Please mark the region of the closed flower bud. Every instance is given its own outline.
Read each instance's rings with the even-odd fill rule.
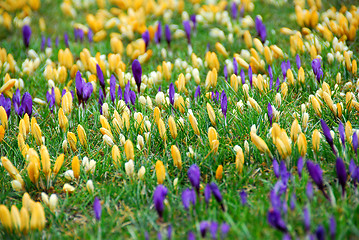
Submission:
[[[112,139],[109,135],[105,134],[104,133],[103,138],[104,143],[105,143],[110,147],[114,145],[114,143]]]
[[[12,180],[14,181],[11,181],[11,183],[13,190],[18,192],[24,190],[24,189],[20,181],[16,180]]]
[[[41,160],[42,170],[45,174],[48,178],[51,172],[50,164],[50,157],[46,146],[42,145],[40,149]]]
[[[92,180],[88,180],[86,184],[86,187],[89,193],[93,193],[94,192],[94,188],[93,181]]]
[[[49,203],[49,199],[48,195],[44,192],[42,192],[41,195],[42,202],[46,204],[48,207]]]
[[[221,165],[219,165],[216,171],[216,176],[215,174],[217,181],[218,179],[218,181],[222,179],[223,173],[223,166]]]
[[[30,228],[33,230],[37,230],[41,231],[44,229],[46,221],[45,214],[44,210],[40,202],[36,202],[33,207],[31,217],[30,224]]]
[[[235,162],[236,168],[238,170],[239,174],[241,174],[243,169],[244,161],[244,156],[243,151],[241,147],[240,146],[238,150],[237,150]]]
[[[125,170],[127,175],[131,178],[134,176],[134,163],[132,159],[129,160],[129,161],[125,163]]]
[[[161,117],[158,121],[158,127],[160,135],[160,136],[164,142],[165,143],[166,143],[167,137],[166,132],[166,128],[164,123]]]
[[[59,121],[59,125],[60,127],[63,131],[64,133],[67,130],[68,126],[68,120],[65,114],[64,113],[62,108],[60,108],[58,114]]]
[[[74,177],[74,178],[79,179],[80,175],[80,162],[78,157],[76,156],[74,156],[72,160],[72,169]]]
[[[213,126],[216,126],[216,116],[214,111],[210,103],[207,103],[207,112],[211,122]]]
[[[39,147],[40,146],[44,143],[43,142],[41,130],[35,119],[36,118],[32,118],[31,123],[31,130],[34,137],[36,141],[36,143]]]
[[[159,184],[163,184],[163,183],[165,179],[166,171],[162,161],[158,160],[157,160],[155,168],[157,179],[157,183]]]
[[[107,118],[109,118],[109,107],[107,103],[104,103],[102,106],[102,111],[103,115]]]
[[[23,206],[20,211],[20,222],[21,220],[20,230],[23,234],[27,234],[29,230],[29,222],[30,218],[28,210]]]
[[[53,173],[56,175],[59,171],[60,170],[62,165],[64,161],[64,154],[60,154],[57,158],[53,169]]]
[[[65,115],[69,115],[71,113],[72,107],[72,101],[73,101],[71,92],[67,91],[62,98],[62,105],[61,105]]]
[[[65,183],[63,187],[63,191],[66,193],[73,193],[75,190],[75,188],[69,184],[67,183]]]
[[[49,199],[49,205],[50,211],[54,212],[56,210],[58,203],[58,198],[56,194],[51,194],[50,198]]]
[[[0,106],[0,120],[1,124],[5,130],[6,128],[7,130],[8,124],[8,119],[7,114],[3,106]]]
[[[178,150],[177,146],[173,145],[171,147],[171,153],[174,163],[175,166],[181,170],[182,168],[182,164],[181,155],[179,149]]]
[[[65,153],[68,151],[68,141],[65,139],[62,143],[62,148]]]
[[[134,149],[132,141],[128,139],[128,141],[127,139],[124,146],[125,152],[125,153],[127,160],[131,160],[130,159],[134,160]]]
[[[303,115],[302,120],[302,127],[304,130],[304,132],[307,127],[309,118],[309,114],[305,112]]]
[[[267,145],[262,138],[259,137],[256,133],[251,131],[251,133],[250,131],[251,140],[260,152],[264,153],[268,153],[271,158],[272,158],[272,155]]]
[[[319,132],[316,128],[313,132],[312,137],[312,145],[313,151],[317,153],[319,151],[320,141],[320,139],[321,137]]]
[[[200,134],[199,127],[198,129],[198,124],[196,118],[192,115],[194,114],[189,114],[188,117],[193,130],[196,135],[199,136]]]
[[[295,119],[292,124],[291,129],[291,138],[294,143],[297,141],[298,134],[301,133],[301,128],[299,124],[297,119]]]
[[[69,144],[72,151],[75,152],[77,149],[76,145],[77,143],[77,139],[75,134],[71,132],[67,132],[67,139]]]
[[[0,219],[1,223],[5,229],[9,232],[11,232],[12,228],[12,220],[10,212],[8,208],[4,205],[0,205]]]
[[[160,107],[165,104],[165,100],[164,93],[162,92],[158,92],[156,95],[155,100],[158,106]]]
[[[86,150],[87,148],[87,138],[86,133],[83,127],[79,124],[77,128],[77,131],[80,143]]]
[[[18,209],[14,204],[11,208],[11,218],[13,227],[16,232],[19,232],[21,228],[21,220],[20,213]]]
[[[38,182],[39,174],[39,166],[33,161],[31,161],[27,168],[29,179],[35,184],[39,183]]]
[[[144,166],[141,166],[141,167],[138,172],[138,179],[143,180],[144,180],[145,175],[146,171]]]
[[[20,173],[19,172],[10,161],[7,157],[1,157],[2,164],[3,166],[8,172],[11,177],[11,178],[15,179],[16,175]]]
[[[120,151],[117,145],[113,145],[112,150],[112,158],[114,162],[117,166],[120,166],[121,164],[121,160],[120,162],[121,158]]]
[[[137,147],[140,151],[141,150],[144,148],[144,140],[143,136],[139,135],[137,137]]]
[[[307,141],[305,135],[302,133],[300,133],[298,138],[298,142],[297,143],[299,152],[303,158],[306,154],[307,150]]]

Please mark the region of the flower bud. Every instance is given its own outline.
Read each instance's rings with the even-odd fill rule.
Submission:
[[[86,187],[89,193],[93,193],[94,192],[94,188],[93,181],[92,180],[88,180],[86,184]]]
[[[72,160],[72,169],[74,177],[75,178],[78,180],[80,176],[80,162],[78,157],[76,156],[74,156]]]
[[[171,153],[174,163],[174,164],[177,168],[181,170],[182,168],[182,164],[181,155],[179,149],[178,150],[177,146],[173,145],[171,147]]]
[[[163,184],[163,183],[165,179],[166,171],[162,161],[158,160],[157,160],[155,168],[157,179],[157,183],[159,184]]]
[[[129,161],[125,163],[125,170],[127,175],[131,178],[134,176],[134,162],[131,158]]]
[[[138,172],[138,179],[143,180],[144,180],[145,175],[146,171],[144,166],[141,166],[141,167]]]
[[[135,156],[134,155],[134,149],[132,141],[129,139],[127,140],[126,140],[124,148],[125,149],[125,153],[127,160],[133,159],[131,160],[133,160]]]

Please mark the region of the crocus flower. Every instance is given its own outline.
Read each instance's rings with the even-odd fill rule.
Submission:
[[[55,40],[55,47],[58,48],[59,44],[59,37],[57,36]]]
[[[331,135],[330,130],[326,123],[323,119],[320,119],[321,125],[323,132],[324,135],[326,140],[331,147],[333,152],[336,155],[337,154],[335,148],[334,149],[334,144],[333,139]]]
[[[208,204],[211,197],[211,189],[209,184],[207,184],[204,190],[204,193],[205,201],[208,208]]]
[[[247,203],[247,194],[245,190],[242,190],[239,194],[240,196],[242,205],[246,205]]]
[[[153,199],[155,208],[158,213],[160,219],[162,219],[164,208],[164,201],[166,197],[167,193],[167,189],[166,187],[162,185],[158,185],[155,190],[154,193]]]
[[[225,80],[228,81],[228,74],[227,65],[224,65],[224,70],[223,68]]]
[[[250,64],[248,70],[248,75],[251,88],[252,88],[253,85],[252,80],[252,69]]]
[[[51,39],[49,36],[47,39],[47,47],[50,48],[52,47]]]
[[[175,91],[174,85],[171,81],[171,84],[169,86],[169,99],[171,104],[174,105],[174,101]]]
[[[65,32],[64,35],[64,42],[66,47],[69,48],[69,37],[67,32]]]
[[[273,109],[271,104],[269,103],[268,102],[267,108],[267,112],[269,123],[270,121],[270,126],[272,126],[273,116]]]
[[[172,225],[170,224],[167,228],[167,239],[171,240],[172,238]]]
[[[352,142],[354,151],[357,156],[358,142],[358,137],[356,131],[354,131],[352,138]]]
[[[332,216],[329,221],[329,226],[330,236],[332,240],[336,239],[335,238],[336,232],[336,222],[334,216]]]
[[[297,54],[296,57],[296,63],[298,70],[300,69],[301,65],[301,60],[299,54]]]
[[[12,100],[15,112],[19,115],[20,115],[19,112],[21,97],[20,91],[18,88],[13,95]],[[2,99],[5,99],[3,95],[0,95],[0,106],[2,106]],[[11,109],[11,106],[10,107]]]
[[[320,80],[323,76],[323,70],[321,66],[321,60],[317,58],[312,61],[312,68],[313,72],[315,75],[318,82],[320,82]]]
[[[114,103],[116,99],[116,79],[114,75],[111,75],[110,80],[110,93],[111,101]]]
[[[196,14],[192,14],[190,17],[191,22],[192,20],[193,26],[193,28],[195,31],[197,24]]]
[[[317,240],[325,240],[325,230],[323,226],[324,225],[322,225],[318,226],[318,227],[315,234],[316,234]]]
[[[190,40],[191,36],[191,26],[189,21],[188,20],[184,20],[186,21],[183,21],[183,26],[186,33],[187,38],[188,42],[188,44],[191,44],[191,38]]]
[[[269,224],[273,227],[283,232],[287,232],[287,228],[286,224],[282,218],[280,213],[281,212],[275,209],[270,209],[268,212],[267,219]]]
[[[268,72],[270,79],[269,89],[272,90],[273,84],[273,71],[271,66],[269,64],[268,67]]]
[[[230,225],[225,222],[223,222],[220,227],[221,231],[221,239],[225,239],[230,229]]]
[[[205,221],[201,221],[199,225],[200,231],[202,238],[205,238],[207,231],[209,227],[209,222]]]
[[[306,206],[303,210],[303,215],[304,225],[306,232],[309,232],[310,230],[310,221],[311,223],[310,213],[307,207]]]
[[[233,71],[235,75],[238,75],[238,64],[235,58],[233,58]]]
[[[191,190],[187,188],[182,193],[182,202],[185,209],[186,211],[187,209],[188,212],[191,202],[194,207],[196,203],[196,194],[194,190],[193,189]]]
[[[276,82],[276,91],[278,92],[280,88],[280,80],[278,75]]]
[[[290,176],[290,173],[288,172],[284,161],[281,161],[280,166],[280,175],[282,180],[284,184],[287,184],[288,180]]]
[[[274,158],[273,161],[273,171],[276,177],[279,178],[279,175],[280,173],[278,161]]]
[[[340,120],[339,125],[339,127],[338,128],[341,141],[343,147],[345,150],[345,129],[343,124]]]
[[[33,106],[32,98],[30,94],[31,93],[25,92],[22,97],[21,101],[21,105],[19,109],[19,112],[21,116],[27,113],[30,118],[32,114],[32,104]]]
[[[141,81],[142,73],[142,68],[140,62],[136,59],[135,59],[132,64],[132,72],[137,86],[138,92],[139,94],[140,92]]]
[[[41,40],[41,51],[44,51],[45,49],[46,39],[44,35],[42,35]]]
[[[93,85],[89,82],[88,82],[84,84],[82,91],[82,100],[86,103],[91,96],[91,95],[93,91]]]
[[[217,239],[217,236],[216,238],[218,229],[218,223],[216,222],[211,222],[209,229],[212,236],[212,239]]]
[[[284,81],[286,79],[286,75],[288,68],[287,67],[287,63],[284,61],[281,62],[281,68]]]
[[[77,71],[75,79],[76,89],[76,93],[78,98],[79,104],[81,104],[83,95],[83,89],[85,82],[82,77],[80,71]]]
[[[162,38],[162,25],[161,21],[159,21],[157,27],[157,32],[156,30],[157,36],[158,43],[160,43]]]
[[[232,19],[237,19],[238,17],[238,8],[236,3],[234,2],[232,2],[231,9],[231,13]]]
[[[306,163],[309,174],[314,182],[317,186],[322,192],[327,199],[329,200],[329,198],[325,191],[324,190],[324,186],[322,174],[322,171],[319,165],[317,164],[315,164],[309,160]]]
[[[225,122],[226,120],[227,108],[228,102],[226,94],[224,90],[223,89],[221,96],[221,106],[222,112],[225,118]]]
[[[243,69],[241,69],[240,74],[241,80],[243,85],[244,83],[245,85],[245,73]]]
[[[31,36],[32,32],[30,26],[28,25],[24,25],[22,29],[23,41],[24,44],[27,49],[29,46]]]
[[[0,94],[0,106],[2,106],[5,110],[5,111],[7,114],[8,118],[9,118],[11,111],[11,100],[8,98],[4,98],[6,97],[2,94]],[[19,99],[18,101],[20,102],[20,96],[19,95]],[[20,95],[20,91],[18,91],[18,94]],[[18,115],[20,115],[19,113]]]
[[[196,99],[200,96],[201,92],[200,87],[200,85],[198,85],[195,92],[194,97]]]
[[[125,86],[124,95],[123,93],[123,98],[126,104],[128,104],[130,100],[130,83],[128,82]]]
[[[212,183],[209,184],[211,191],[217,202],[220,204],[223,211],[225,210],[224,207],[223,202],[223,198],[219,189],[217,185],[217,184],[212,182]]]
[[[131,90],[130,93],[130,100],[133,106],[134,104],[135,106],[136,94],[135,92]]]
[[[100,201],[96,196],[93,204],[93,206],[95,217],[98,221],[99,221],[101,217],[101,214],[102,210]]]
[[[194,234],[191,230],[188,234],[188,238],[186,239],[191,240],[195,240],[196,239]]]
[[[336,161],[336,171],[339,182],[342,187],[342,195],[343,197],[345,193],[345,189],[347,178],[347,174],[345,164],[343,160],[339,157],[338,157]]]
[[[93,41],[93,33],[90,27],[88,30],[87,36],[89,43],[92,43]]]
[[[55,96],[54,87],[52,87],[51,91],[47,91],[46,96],[47,101],[49,105],[49,110],[50,108],[51,113],[53,113],[53,110],[55,102]]]
[[[260,38],[263,43],[266,41],[267,34],[266,32],[266,28],[261,19],[257,16],[256,16],[255,20],[255,24],[256,30]]]
[[[84,31],[83,30],[79,28],[77,31],[78,37],[79,38],[81,43],[83,42],[84,38]]]
[[[187,174],[189,179],[192,186],[196,189],[197,193],[199,193],[200,181],[200,171],[199,167],[195,164],[192,164],[188,170]]]
[[[102,116],[102,107],[104,99],[104,97],[103,92],[101,88],[99,88],[99,100],[98,100],[100,112]]]
[[[147,30],[143,33],[142,34],[142,39],[144,40],[146,48],[148,47],[150,40],[150,35],[148,30]]]
[[[168,44],[169,48],[170,47],[171,37],[171,33],[170,28],[168,24],[166,24],[165,27],[165,34],[166,40]]]
[[[120,85],[119,85],[117,94],[120,101],[122,98],[122,89]]]
[[[96,64],[96,70],[99,81],[103,92],[104,96],[106,96],[105,88],[105,84],[104,77],[102,70],[98,64]]]
[[[301,157],[299,157],[297,163],[297,169],[299,177],[300,179],[302,176],[302,170],[304,166],[303,158]]]
[[[281,208],[281,202],[280,195],[277,194],[276,191],[272,190],[270,193],[270,201],[273,208],[274,209],[278,210],[279,212]]]

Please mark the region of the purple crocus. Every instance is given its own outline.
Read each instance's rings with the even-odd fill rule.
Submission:
[[[150,35],[148,30],[146,30],[146,31],[142,33],[142,39],[144,40],[146,48],[148,47],[150,40]]]
[[[169,86],[169,99],[171,104],[174,105],[174,101],[175,91],[174,84],[171,82]]]
[[[65,32],[63,38],[64,36],[64,42],[66,47],[69,48],[69,37],[67,32]]]
[[[16,89],[15,93],[13,95],[12,100],[15,112],[19,115],[20,115],[19,112],[21,97],[20,90],[18,89]],[[0,106],[4,105],[2,103],[2,99],[5,99],[3,95],[0,95]],[[10,110],[11,108],[11,104],[9,109]]]
[[[42,35],[41,40],[41,51],[44,51],[45,50],[46,38],[44,35]]]
[[[211,191],[213,195],[216,200],[221,206],[222,210],[225,211],[225,209],[223,203],[223,198],[219,189],[216,183],[213,182],[209,184]]]
[[[110,93],[111,101],[114,103],[116,99],[116,79],[114,75],[111,75],[110,80]]]
[[[276,82],[276,91],[278,92],[280,88],[280,80],[278,75]]]
[[[304,166],[304,162],[302,157],[299,157],[297,163],[297,169],[299,177],[300,179],[302,176],[302,171]]]
[[[196,14],[192,14],[190,17],[190,19],[193,25],[193,29],[196,30],[197,23]]]
[[[240,74],[241,80],[243,85],[244,83],[245,85],[245,73],[243,69],[241,69]]]
[[[131,90],[130,93],[130,100],[132,105],[135,105],[136,95],[136,93],[135,92]]]
[[[196,194],[194,190],[192,189],[188,189],[187,187],[182,193],[182,197],[181,195],[182,201],[182,203],[185,209],[186,210],[188,211],[191,203],[194,207],[196,203]]]
[[[30,43],[31,35],[32,34],[31,27],[28,25],[24,25],[22,29],[23,41],[24,44],[26,48],[28,48]]]
[[[310,230],[311,220],[310,213],[307,207],[306,206],[303,210],[303,215],[304,225],[306,232],[309,232]]]
[[[296,57],[296,63],[298,70],[300,69],[301,65],[301,60],[299,54],[297,54]]]
[[[230,229],[230,225],[225,222],[223,222],[220,226],[221,235],[221,239],[225,239],[228,234],[228,233]]]
[[[286,75],[287,71],[288,70],[287,65],[285,61],[282,61],[281,64],[281,68],[284,81],[286,79]]]
[[[55,103],[55,96],[54,87],[52,87],[51,91],[47,91],[46,96],[47,101],[49,105],[49,110],[50,108],[51,113],[53,113],[53,111]]]
[[[2,106],[5,110],[5,111],[7,114],[8,118],[9,118],[11,111],[11,99],[9,98],[4,98],[6,97],[2,94],[0,94],[0,106]],[[20,102],[20,91],[18,91],[19,96],[19,100],[18,101]],[[18,104],[20,105],[20,103]],[[19,113],[18,115],[20,115]]]
[[[308,181],[307,185],[306,186],[306,194],[309,200],[311,201],[313,198],[313,187],[311,181]]]
[[[235,75],[238,75],[238,64],[235,58],[233,58],[233,71]]]
[[[120,101],[122,98],[122,93],[123,95],[122,90],[122,89],[120,85],[119,85],[117,93],[117,95]]]
[[[202,238],[205,238],[207,231],[209,227],[209,222],[207,221],[202,221],[201,223],[200,221],[199,227]]]
[[[307,159],[306,166],[307,164],[307,169],[312,179],[317,186],[322,192],[327,199],[330,200],[329,197],[324,190],[324,186],[322,174],[322,170],[318,164],[314,164],[312,161],[308,160]]]
[[[240,196],[242,205],[246,205],[247,203],[247,194],[245,190],[242,190],[239,194]]]
[[[320,80],[323,76],[323,70],[321,66],[321,60],[317,58],[312,61],[312,68],[313,72],[315,75],[318,82],[320,82]]]
[[[271,66],[269,64],[268,67],[268,73],[270,78],[269,89],[272,90],[273,84],[273,71]]]
[[[358,137],[356,132],[355,130],[352,136],[352,142],[354,151],[357,157],[358,142]]]
[[[187,39],[189,46],[191,43],[191,26],[189,21],[188,20],[184,20],[186,21],[183,21],[183,26],[186,33]]]
[[[227,65],[224,65],[224,68],[223,68],[225,80],[228,81],[228,74]]]
[[[59,44],[59,37],[57,36],[55,40],[55,47],[58,48]]]
[[[333,240],[335,239],[336,231],[336,222],[334,216],[331,216],[330,220],[329,221],[329,226],[330,238]]]
[[[104,96],[103,92],[101,88],[99,88],[99,99],[98,101],[100,113],[102,116],[102,107],[104,100]]]
[[[319,225],[315,233],[317,238],[317,240],[323,240],[327,239],[325,237],[325,230],[323,226],[324,225]]]
[[[80,71],[77,71],[75,79],[76,89],[76,93],[78,98],[79,104],[81,104],[83,96],[83,88],[85,84],[85,82],[82,77]]]
[[[156,30],[157,36],[158,43],[160,43],[162,38],[162,25],[161,21],[159,21],[157,27],[157,32]]]
[[[135,59],[132,64],[132,72],[137,86],[138,92],[139,94],[140,92],[141,81],[142,73],[142,68],[140,62],[136,59]]]
[[[192,164],[188,170],[187,174],[191,184],[196,190],[197,194],[199,194],[200,180],[200,171],[199,167],[195,164]]]
[[[274,157],[273,162],[273,171],[277,179],[278,178],[279,178],[280,171],[278,162]]]
[[[251,88],[252,88],[253,85],[252,80],[252,69],[250,64],[248,70],[248,75]]]
[[[201,92],[200,85],[198,85],[195,92],[194,97],[196,99],[197,101],[197,99],[201,94]]]
[[[211,188],[209,184],[207,184],[204,190],[204,193],[205,201],[208,208],[208,204],[211,197]]]
[[[130,82],[128,82],[125,86],[124,95],[123,93],[123,98],[126,104],[128,104],[130,101]]]
[[[96,70],[99,81],[100,84],[103,92],[104,96],[106,96],[105,87],[104,75],[102,71],[102,70],[98,64],[96,64]]]
[[[80,27],[77,31],[78,37],[79,38],[81,43],[83,42],[84,38],[84,32]]]
[[[255,24],[256,30],[262,42],[264,43],[266,40],[267,35],[266,28],[261,19],[257,16],[256,16],[255,20]]]
[[[283,232],[287,232],[287,228],[286,224],[282,218],[279,210],[273,209],[273,208],[269,210],[267,216],[268,223],[273,227]]]
[[[162,185],[158,185],[155,190],[154,193],[153,199],[155,208],[159,216],[159,219],[162,220],[164,209],[164,201],[166,197],[167,193],[167,189],[166,187]]]
[[[19,109],[20,116],[24,115],[26,112],[30,118],[32,114],[32,104],[33,106],[32,98],[30,94],[31,93],[25,92],[22,97],[21,101],[21,105]]]
[[[273,109],[271,104],[269,103],[268,102],[267,108],[267,112],[269,123],[270,121],[270,126],[272,126],[273,116]]]
[[[222,112],[225,118],[225,123],[226,121],[227,110],[228,100],[225,92],[223,89],[221,96],[221,106]]]
[[[93,204],[93,208],[96,220],[99,221],[101,218],[102,209],[101,207],[101,203],[98,197],[95,197],[94,203]]]
[[[93,33],[91,29],[89,27],[87,35],[87,38],[90,44],[91,43],[93,42]]]
[[[326,140],[331,147],[333,152],[336,155],[337,154],[335,148],[334,149],[334,144],[333,139],[331,135],[330,130],[326,123],[323,119],[320,119],[321,125],[323,132],[324,135]]]
[[[238,17],[238,8],[236,3],[234,2],[232,2],[231,9],[231,13],[232,19],[237,19]]]
[[[52,47],[51,38],[52,37],[48,37],[47,40],[47,47],[50,48]]]
[[[212,221],[209,228],[212,238],[213,239],[217,239],[218,223],[213,221],[213,223]]]
[[[343,147],[345,150],[345,129],[343,124],[340,120],[338,128],[341,141]]]
[[[171,33],[170,28],[168,24],[166,24],[165,27],[165,34],[166,40],[168,44],[168,47],[170,47],[171,37]]]
[[[191,230],[189,233],[188,231],[188,235],[187,239],[190,240],[195,240],[196,239],[195,235]]]
[[[172,225],[170,224],[167,228],[167,239],[171,240],[172,238]]]
[[[91,82],[88,82],[84,84],[82,91],[82,99],[84,103],[87,103],[88,99],[91,97],[93,90],[93,86]]]
[[[338,157],[336,161],[336,171],[339,182],[342,188],[342,195],[343,197],[345,193],[345,189],[347,178],[347,174],[345,164],[343,160],[339,157]]]

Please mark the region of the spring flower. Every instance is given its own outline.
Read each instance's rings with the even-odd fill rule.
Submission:
[[[310,213],[307,207],[305,207],[303,211],[304,224],[305,228],[305,229],[307,232],[310,231]]]
[[[171,135],[173,139],[176,139],[177,135],[177,128],[176,123],[173,117],[171,115],[168,120],[168,124]]]
[[[142,74],[142,68],[140,62],[136,59],[135,59],[132,64],[132,72],[138,89],[138,93],[140,93],[141,80]]]
[[[332,240],[334,240],[336,235],[336,222],[334,216],[331,216],[330,220],[329,221],[329,226],[330,236]]]
[[[312,200],[313,198],[313,187],[311,182],[310,181],[307,183],[306,190],[306,194],[309,200]]]
[[[125,163],[125,170],[127,175],[131,178],[134,176],[134,163],[132,159],[129,160],[129,161]]]
[[[339,157],[338,157],[336,161],[336,171],[339,182],[342,187],[342,193],[343,197],[345,193],[345,187],[347,179],[347,174],[345,164],[343,160]]]
[[[265,25],[263,23],[260,17],[256,16],[255,20],[255,24],[256,30],[263,43],[266,41],[267,34]]]
[[[189,21],[188,20],[184,20],[186,21],[183,21],[183,26],[186,33],[188,44],[191,45],[191,26]]]
[[[323,131],[323,135],[325,136],[326,140],[331,147],[333,152],[336,155],[337,154],[334,146],[333,139],[331,135],[330,130],[326,123],[322,118],[321,120],[320,120]]]
[[[356,131],[354,131],[352,138],[352,143],[355,154],[357,155],[358,143],[358,137]]]
[[[309,174],[314,182],[317,186],[322,192],[327,199],[329,200],[329,198],[327,194],[326,194],[324,190],[324,186],[322,174],[322,170],[318,164],[315,164],[309,160],[307,160],[306,165],[307,165],[307,169],[309,173]]]
[[[102,70],[98,64],[96,64],[96,70],[97,74],[102,90],[105,95],[106,95],[105,86],[104,76]]]
[[[30,228],[33,230],[37,229],[40,231],[44,229],[46,221],[45,214],[44,210],[40,202],[37,202],[33,205],[32,210],[32,211],[30,223]]]
[[[0,94],[0,107],[2,107],[5,111],[7,115],[8,118],[10,116],[11,108],[11,99],[7,98],[5,98],[4,94]],[[16,98],[17,92],[19,96],[20,94],[20,90],[19,92],[18,88],[13,97],[14,98],[15,96]],[[18,98],[19,105],[18,106],[20,105],[20,95]],[[15,105],[14,104],[14,108],[16,112],[17,112],[17,111],[15,107]]]
[[[178,150],[177,146],[173,145],[171,147],[171,153],[174,163],[174,164],[177,168],[181,170],[182,168],[182,163],[180,151]]]
[[[111,101],[114,103],[116,99],[116,79],[114,75],[111,75],[110,80],[110,93]]]
[[[161,221],[163,217],[164,207],[164,201],[166,197],[167,193],[167,189],[166,187],[162,185],[158,185],[155,190],[154,192],[153,199],[155,208],[159,216],[160,221]]]
[[[192,186],[196,189],[197,193],[199,193],[200,181],[200,171],[199,167],[195,164],[192,164],[188,170],[187,174],[189,179]]]
[[[170,47],[171,37],[171,32],[168,24],[166,24],[165,27],[165,34],[166,40],[168,44],[168,47]]]
[[[268,223],[273,227],[283,232],[287,232],[287,228],[286,224],[282,218],[280,213],[281,212],[273,208],[268,211],[267,220],[268,218]]]
[[[32,32],[30,26],[28,25],[24,25],[22,29],[23,38],[23,42],[26,48],[30,47],[29,46]]]
[[[12,230],[13,225],[12,227],[11,215],[9,209],[4,205],[0,205],[0,219],[1,223],[5,229],[9,232],[13,231]]]
[[[93,205],[94,214],[97,221],[99,221],[101,219],[101,215],[102,211],[101,203],[98,197],[95,197],[95,199]]]
[[[144,40],[146,48],[148,47],[150,40],[150,34],[148,30],[147,29],[144,33],[143,31],[142,38]]]
[[[223,91],[221,95],[221,106],[222,112],[225,117],[225,121],[226,121],[227,109],[227,103],[228,105],[227,101],[228,102],[226,94],[224,90]]]
[[[205,221],[201,221],[199,225],[200,231],[202,238],[205,238],[206,236],[207,231],[209,227],[209,222]]]
[[[200,86],[198,85],[195,92],[194,97],[197,101],[197,98],[201,95]]]
[[[155,170],[156,170],[157,182],[159,184],[163,184],[164,180],[165,180],[166,172],[164,165],[162,161],[158,160],[156,163]]]
[[[268,102],[267,109],[267,113],[270,124],[270,126],[272,126],[273,116],[273,109],[271,104],[269,103]]]
[[[297,163],[297,168],[298,174],[301,179],[302,176],[302,170],[304,165],[303,158],[301,157],[299,157]]]
[[[211,192],[215,198],[217,202],[221,205],[222,210],[225,211],[225,209],[223,203],[223,198],[219,189],[217,185],[217,184],[212,182],[212,183],[209,184],[211,191]]]
[[[212,239],[216,239],[217,236],[218,224],[217,222],[211,222],[209,229],[210,232],[212,236]]]
[[[196,203],[196,194],[194,190],[192,188],[191,190],[187,188],[182,193],[182,197],[181,195],[183,205],[185,209],[186,210],[188,211],[191,203],[194,207]]]
[[[323,70],[321,66],[321,60],[317,58],[312,61],[312,68],[313,72],[315,75],[318,82],[320,82],[320,80],[323,76]]]
[[[174,105],[175,91],[174,84],[171,82],[169,86],[169,99],[171,104]]]
[[[72,168],[74,176],[77,179],[79,179],[80,175],[80,162],[78,157],[76,156],[74,156],[72,160]]]
[[[315,233],[318,240],[323,240],[327,239],[325,237],[325,230],[323,226],[324,225],[320,225],[320,227],[319,225]]]

